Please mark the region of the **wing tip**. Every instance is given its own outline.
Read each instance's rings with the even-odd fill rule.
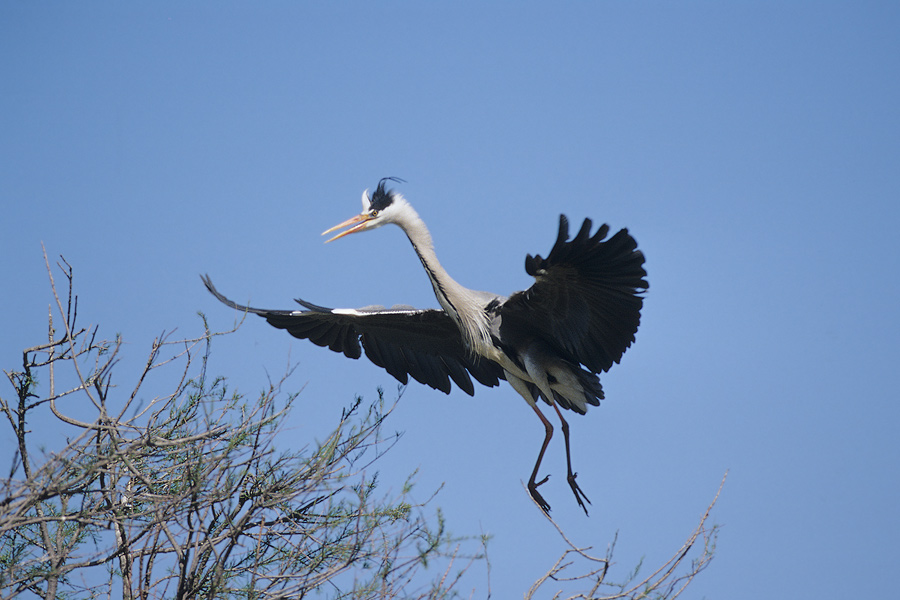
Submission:
[[[226,297],[217,290],[208,274],[201,274],[200,277],[206,288],[214,297],[222,303],[232,308],[246,312],[251,310],[249,307],[243,306],[236,303]]]
[[[309,310],[316,312],[320,312],[329,313],[334,312],[334,309],[314,304],[304,300],[300,298],[295,298],[294,301],[298,304]]]

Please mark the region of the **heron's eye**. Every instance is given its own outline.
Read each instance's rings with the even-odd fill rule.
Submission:
[[[377,217],[379,214],[379,210],[375,209],[374,209],[370,211],[370,216],[373,218]]]

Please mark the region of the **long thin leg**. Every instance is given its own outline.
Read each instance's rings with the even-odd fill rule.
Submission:
[[[567,479],[579,505],[580,505],[587,515],[588,511],[582,499],[591,505],[591,502],[578,485],[576,481],[577,474],[572,471],[569,435],[569,427],[567,422],[564,418],[555,402],[553,406],[560,419],[564,437],[567,465]]]
[[[535,481],[545,452],[547,448],[553,433],[553,427],[549,420],[546,419],[536,404],[532,404],[531,406],[544,425],[545,429],[545,437],[543,443],[527,486],[530,494],[544,512],[550,512],[550,506],[537,490],[537,487],[545,483],[548,479],[549,475],[545,477],[539,482]]]

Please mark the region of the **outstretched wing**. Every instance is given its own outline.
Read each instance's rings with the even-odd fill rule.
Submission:
[[[438,310],[420,310],[409,307],[346,309],[332,309],[297,300],[306,310],[268,310],[249,307],[235,303],[218,292],[208,276],[201,276],[203,281],[209,291],[221,302],[237,310],[260,315],[276,328],[283,329],[295,337],[305,339],[354,359],[361,357],[361,343],[367,357],[375,364],[383,368],[402,383],[407,384],[409,375],[421,383],[447,393],[451,390],[450,379],[469,395],[474,395],[474,387],[469,374],[485,386],[496,386],[503,377],[502,369],[494,362],[469,356],[463,344],[460,332],[449,316]]]
[[[636,242],[624,228],[608,239],[609,226],[604,224],[591,236],[592,221],[587,218],[573,240],[568,239],[568,219],[561,214],[558,237],[547,258],[528,255],[525,261],[525,271],[537,280],[528,290],[512,295],[502,307],[501,335],[522,339],[537,339],[550,346],[562,357],[575,364],[579,363],[595,373],[606,371],[617,362],[633,341],[639,324],[643,300],[639,293],[648,288],[643,254],[637,248]]]

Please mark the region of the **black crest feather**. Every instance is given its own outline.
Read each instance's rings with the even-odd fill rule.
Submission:
[[[392,181],[398,183],[407,183],[403,179],[396,177],[384,177],[379,182],[370,200],[370,208],[374,210],[382,210],[392,203],[393,189],[386,189],[385,186],[387,181]]]

